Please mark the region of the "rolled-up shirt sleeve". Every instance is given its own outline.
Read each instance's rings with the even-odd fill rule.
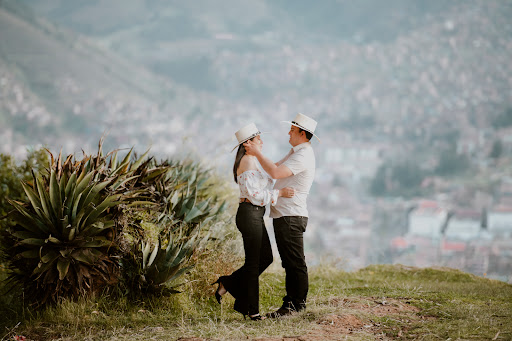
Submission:
[[[277,199],[279,195],[279,190],[273,189],[273,182],[267,178],[262,176],[258,171],[246,171],[238,177],[238,182],[240,190],[240,198],[246,198],[251,201],[252,204],[259,206],[264,206],[270,203],[274,206],[277,202]]]

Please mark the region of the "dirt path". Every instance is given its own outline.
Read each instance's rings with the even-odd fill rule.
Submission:
[[[327,314],[316,320],[311,330],[307,333],[303,335],[260,338],[254,338],[253,341],[313,341],[336,340],[344,340],[351,337],[372,338],[376,340],[393,340],[401,337],[404,331],[399,326],[407,325],[409,322],[424,319],[419,313],[420,309],[414,306],[410,305],[407,298],[400,299],[384,298],[335,298],[328,303],[343,313]],[[391,327],[378,322],[383,317],[395,321],[396,327]],[[181,341],[205,341],[208,339],[196,338],[182,338]]]

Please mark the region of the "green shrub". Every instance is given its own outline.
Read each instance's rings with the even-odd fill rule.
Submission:
[[[21,285],[26,299],[38,306],[57,301],[61,298],[76,298],[119,286],[124,291],[134,295],[173,292],[169,287],[170,283],[189,269],[188,261],[202,240],[209,237],[200,231],[203,225],[213,224],[226,205],[214,194],[208,181],[210,172],[193,161],[157,162],[152,158],[146,158],[148,151],[138,159],[131,151],[119,162],[117,150],[103,156],[101,140],[97,155],[91,156],[85,155],[80,161],[69,155],[64,162],[60,154],[56,159],[50,152],[51,161],[48,169],[38,174],[33,172],[33,182],[23,182],[22,186],[28,199],[24,201],[8,200],[14,209],[4,221],[5,228],[2,235],[2,244],[9,274],[8,281],[13,286]]]
[[[32,170],[39,171],[43,169],[48,163],[48,157],[47,152],[43,149],[38,150],[30,151],[25,160],[17,163],[13,156],[6,154],[0,154],[0,217],[3,217],[8,211],[12,210],[12,206],[8,203],[7,198],[10,198],[14,200],[26,200],[26,196],[20,181],[30,181],[32,178]]]

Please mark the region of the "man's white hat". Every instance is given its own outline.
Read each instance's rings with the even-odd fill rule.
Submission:
[[[254,123],[250,123],[239,130],[235,133],[235,135],[238,141],[238,143],[233,149],[231,152],[235,150],[239,145],[256,136],[262,134],[258,129]]]
[[[314,133],[315,130],[317,125],[317,122],[313,119],[307,116],[300,113],[298,113],[293,121],[289,122],[290,121],[283,121],[284,123],[288,123],[311,133],[312,134],[320,141],[320,139]]]

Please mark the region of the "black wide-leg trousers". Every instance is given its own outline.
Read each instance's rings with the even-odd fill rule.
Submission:
[[[306,301],[308,290],[308,272],[304,252],[303,234],[306,230],[308,218],[300,216],[286,216],[273,219],[273,225],[277,247],[282,261],[282,265],[285,270],[285,276],[286,295],[283,299],[283,307],[290,308],[298,311],[306,308]]]
[[[264,222],[263,218],[265,211],[265,207],[257,206],[247,202],[242,202],[239,206],[236,217],[236,224],[238,229],[242,235],[244,247],[245,261],[244,265],[230,275],[221,277],[222,283],[226,289],[235,299],[234,310],[245,315],[253,315],[259,313],[259,275],[273,262],[273,257],[269,237]]]

